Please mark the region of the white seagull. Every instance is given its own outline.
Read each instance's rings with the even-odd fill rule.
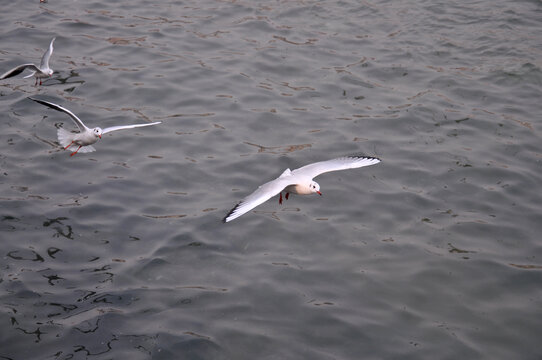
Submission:
[[[30,63],[20,65],[8,71],[0,76],[0,80],[12,77],[17,75],[24,71],[27,67],[33,72],[31,74],[24,77],[25,78],[35,76],[36,80],[35,85],[37,85],[38,78],[41,86],[42,82],[42,78],[47,78],[52,76],[53,70],[49,68],[49,60],[53,52],[53,44],[56,38],[56,37],[51,40],[48,50],[44,54],[41,60],[39,67],[34,64]]]
[[[86,126],[77,116],[67,109],[53,103],[28,97],[29,99],[56,110],[66,113],[74,120],[80,131],[77,133],[73,133],[63,129],[62,127],[58,128],[57,134],[59,143],[64,147],[65,151],[72,146],[77,146],[77,149],[69,155],[72,156],[79,152],[84,153],[96,151],[96,149],[90,145],[97,142],[102,136],[104,134],[114,131],[154,125],[160,124],[162,122],[156,122],[143,124],[139,124],[115,126],[102,129],[99,126],[92,129]]]
[[[313,163],[294,170],[287,169],[277,178],[258,187],[258,189],[239,202],[226,216],[222,222],[228,222],[237,218],[259,205],[265,202],[275,195],[280,194],[278,203],[282,204],[282,191],[286,192],[285,198],[288,199],[289,192],[302,195],[307,195],[315,193],[322,195],[320,191],[320,185],[313,180],[314,177],[327,172],[341,170],[356,168],[372,165],[379,163],[380,159],[374,157],[358,156],[346,156],[330,160]]]

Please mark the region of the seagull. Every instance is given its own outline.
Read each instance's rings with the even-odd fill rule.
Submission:
[[[88,127],[74,114],[69,110],[53,103],[29,97],[29,99],[56,110],[68,114],[74,121],[81,132],[75,133],[67,131],[60,127],[57,132],[58,140],[65,150],[73,146],[77,146],[77,149],[69,155],[72,156],[79,152],[84,153],[96,151],[96,149],[90,145],[97,142],[102,136],[104,134],[114,131],[154,125],[160,124],[162,122],[156,122],[143,124],[139,124],[115,126],[102,129],[99,126],[92,129]]]
[[[51,40],[48,50],[44,54],[41,60],[39,67],[31,63],[25,64],[20,65],[8,71],[0,76],[0,80],[12,77],[17,75],[24,71],[27,67],[33,72],[31,74],[24,77],[25,78],[35,76],[36,80],[35,85],[37,85],[38,78],[41,86],[42,84],[42,78],[47,78],[52,76],[53,70],[49,68],[49,60],[53,52],[53,44],[56,38],[56,37]]]
[[[377,164],[382,160],[374,157],[358,156],[345,156],[339,158],[313,163],[294,170],[286,169],[279,177],[260,186],[254,192],[243,199],[224,217],[223,222],[226,223],[239,217],[259,205],[265,202],[275,195],[280,194],[279,199],[279,204],[282,204],[282,191],[286,192],[285,197],[287,201],[290,192],[301,195],[307,195],[315,193],[322,195],[319,184],[313,180],[314,177],[327,172],[357,168]]]

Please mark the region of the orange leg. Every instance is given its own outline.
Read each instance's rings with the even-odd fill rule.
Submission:
[[[289,192],[288,191],[285,195],[285,199],[288,200],[289,196]]]
[[[282,204],[282,191],[279,196],[279,204]]]
[[[64,146],[64,150],[67,150],[72,144],[73,146],[74,141],[73,140],[70,144],[65,147]]]
[[[77,149],[76,151],[71,153],[70,156],[74,156],[79,150],[82,146],[81,144]]]

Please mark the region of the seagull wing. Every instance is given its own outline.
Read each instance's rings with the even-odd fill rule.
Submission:
[[[69,115],[80,129],[82,131],[86,130],[91,131],[77,116],[67,109],[62,107],[59,105],[49,102],[29,97],[29,99],[30,99],[41,104],[49,107],[58,111],[63,112]]]
[[[40,71],[38,67],[35,66],[37,65],[31,64],[22,64],[6,72],[0,76],[0,79],[4,79],[12,77],[17,75],[21,73],[27,68],[29,68],[35,72]]]
[[[128,129],[139,127],[143,127],[148,126],[160,124],[162,122],[155,122],[151,123],[141,124],[125,125],[117,126],[110,127],[103,129],[102,134],[105,134],[110,132],[119,130]]]
[[[56,37],[51,40],[48,50],[44,53],[40,63],[40,68],[43,69],[48,69],[49,67],[49,60],[53,52],[53,44],[56,38]]]
[[[295,184],[295,178],[291,176],[291,172],[288,168],[280,177],[264,184],[258,187],[254,192],[243,199],[224,217],[223,222],[228,222],[242,215],[268,200],[272,197],[278,194],[288,186]]]
[[[327,172],[357,168],[367,166],[379,163],[380,159],[374,157],[358,156],[347,156],[325,161],[318,162],[301,167],[292,171],[292,174],[312,179],[319,175]]]

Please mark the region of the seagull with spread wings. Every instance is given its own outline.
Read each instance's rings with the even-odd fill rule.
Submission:
[[[322,195],[319,184],[313,180],[314,177],[327,172],[357,168],[376,164],[380,162],[380,159],[374,157],[358,156],[346,156],[330,160],[313,163],[294,170],[286,169],[279,177],[260,186],[252,193],[239,202],[226,216],[222,222],[228,222],[237,218],[270,199],[272,197],[279,194],[279,203],[282,204],[282,191],[286,192],[285,198],[288,199],[289,193],[293,193],[301,195],[317,194]]]
[[[56,110],[68,114],[79,128],[80,132],[76,133],[70,132],[60,127],[57,132],[58,140],[65,150],[73,146],[78,148],[69,156],[72,156],[79,152],[83,153],[92,152],[96,150],[92,145],[101,139],[102,135],[113,131],[142,127],[160,124],[162,122],[156,122],[143,124],[123,125],[104,128],[96,127],[92,129],[88,127],[73,113],[69,110],[58,105],[50,102],[33,98],[29,98],[29,99]]]

